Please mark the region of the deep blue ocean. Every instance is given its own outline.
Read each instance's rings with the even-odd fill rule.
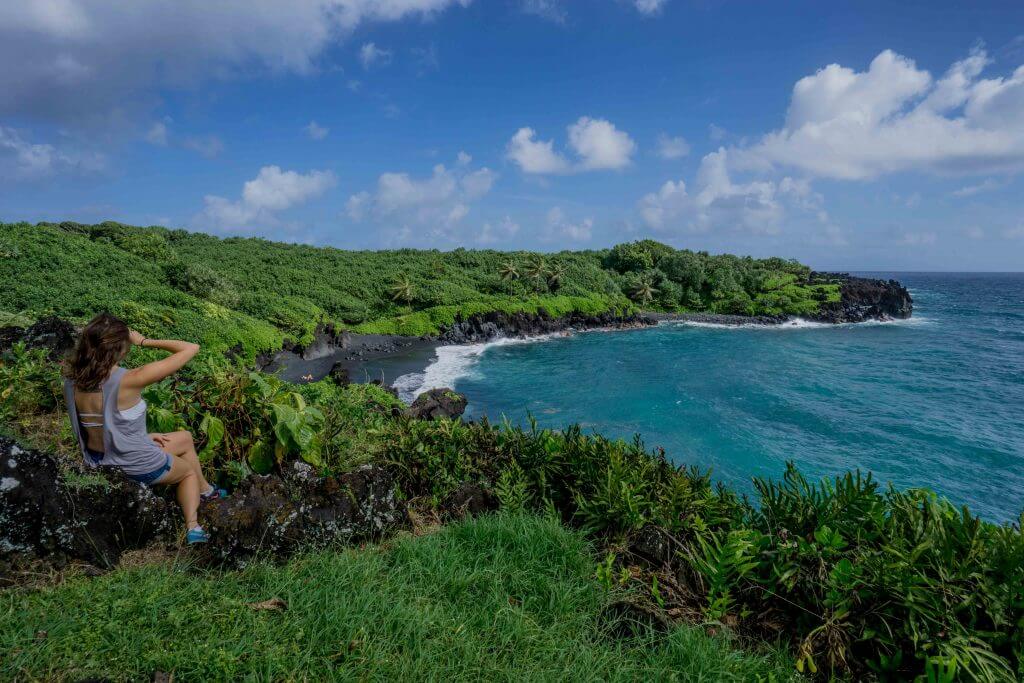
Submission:
[[[440,348],[437,360],[415,384],[450,385],[469,396],[468,417],[508,418],[524,425],[531,414],[543,426],[559,428],[577,422],[585,429],[628,439],[639,432],[648,447],[662,446],[673,461],[711,469],[714,477],[744,492],[752,492],[751,477],[779,477],[789,459],[814,478],[859,468],[901,488],[927,486],[993,521],[1015,521],[1024,507],[1024,274],[872,273],[871,277],[896,277],[910,289],[915,303],[913,319],[887,323],[730,328],[670,323],[652,329],[586,333],[523,343],[508,341],[472,347]]]

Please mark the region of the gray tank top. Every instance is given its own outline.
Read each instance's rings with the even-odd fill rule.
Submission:
[[[64,382],[64,393],[71,419],[72,428],[77,438],[85,463],[90,466],[117,466],[129,475],[136,476],[148,474],[162,468],[167,463],[167,454],[150,439],[147,430],[145,412],[132,419],[125,418],[117,408],[120,383],[127,370],[117,367],[102,385],[102,407],[104,454],[102,460],[96,461],[87,452],[87,439],[80,421],[74,398],[74,383],[66,378]]]

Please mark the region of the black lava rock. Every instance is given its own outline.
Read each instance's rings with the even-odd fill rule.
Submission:
[[[466,397],[449,388],[437,388],[428,391],[418,396],[405,412],[407,416],[415,419],[430,420],[440,418],[453,418],[461,416],[464,412],[468,404]]]
[[[50,358],[56,360],[64,356],[74,348],[78,332],[74,325],[63,319],[51,316],[42,318],[27,328],[12,326],[0,328],[0,352],[8,350],[16,343],[23,342],[29,349],[46,349]]]

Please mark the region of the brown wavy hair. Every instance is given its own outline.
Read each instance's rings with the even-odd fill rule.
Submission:
[[[110,370],[126,356],[131,346],[128,324],[108,313],[101,313],[92,319],[83,330],[76,345],[64,365],[64,376],[72,380],[78,390],[86,392],[97,391],[108,377]]]

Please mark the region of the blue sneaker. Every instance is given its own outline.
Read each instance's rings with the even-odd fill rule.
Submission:
[[[201,493],[201,499],[205,501],[215,499],[226,498],[228,494],[226,490],[211,485],[211,489],[205,493]]]
[[[188,531],[186,535],[186,540],[189,545],[201,543],[205,543],[209,541],[209,536],[207,532],[199,526]]]

